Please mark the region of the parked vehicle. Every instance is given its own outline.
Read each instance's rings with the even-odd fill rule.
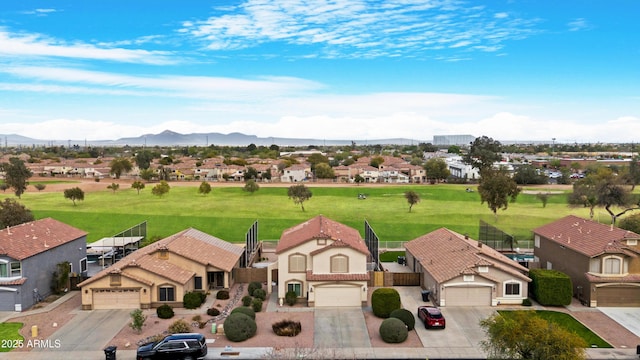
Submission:
[[[425,328],[429,329],[434,328],[440,328],[444,329],[446,325],[446,321],[439,308],[432,306],[419,306],[418,309],[418,317],[424,322]]]
[[[138,348],[136,359],[140,360],[173,359],[192,360],[204,358],[207,353],[207,347],[205,338],[203,334],[195,333],[183,333],[166,336],[163,340],[143,345]]]

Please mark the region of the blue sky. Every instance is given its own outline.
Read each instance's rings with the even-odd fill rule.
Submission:
[[[357,141],[396,137],[430,141],[434,135],[458,134],[485,135],[501,140],[528,140],[566,142],[640,142],[640,3],[635,0],[511,0],[497,1],[417,0],[243,0],[235,1],[27,0],[0,2],[0,134],[17,134],[47,140],[89,140],[112,139],[171,130],[178,132],[239,132],[258,136],[353,140]]]

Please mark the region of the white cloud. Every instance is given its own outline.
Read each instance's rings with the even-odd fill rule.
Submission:
[[[569,29],[569,31],[579,31],[587,29],[589,29],[591,26],[586,19],[582,18],[576,18],[568,23],[567,25]]]

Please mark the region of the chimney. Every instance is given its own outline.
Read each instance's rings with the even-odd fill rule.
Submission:
[[[483,245],[479,240],[477,243],[478,248],[482,248],[482,244]]]

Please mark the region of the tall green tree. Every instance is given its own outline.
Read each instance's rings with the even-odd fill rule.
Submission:
[[[315,167],[315,174],[317,178],[324,179],[332,179],[335,177],[335,173],[333,168],[327,163],[318,163]]]
[[[247,167],[244,174],[244,181],[248,181],[249,180],[254,179],[254,180],[258,178],[258,171],[253,167]]]
[[[246,182],[243,188],[243,191],[248,192],[252,194],[255,192],[259,190],[259,188],[260,188],[258,184],[255,180],[251,179]]]
[[[540,170],[535,167],[531,165],[522,165],[516,169],[513,178],[517,184],[523,185],[536,184],[547,184],[548,180],[547,176],[543,174]]]
[[[445,161],[441,158],[430,158],[423,167],[426,172],[427,178],[436,182],[447,179],[451,174]]]
[[[0,228],[4,228],[18,225],[27,222],[34,221],[35,219],[31,211],[22,204],[13,199],[6,198],[3,202],[0,202]]]
[[[481,346],[491,359],[514,359],[547,360],[553,359],[562,360],[578,360],[585,359],[585,352],[586,342],[576,334],[566,330],[536,315],[535,311],[522,311],[515,311],[507,317],[496,314],[480,322],[481,327],[487,335],[487,340],[480,341]]]
[[[498,141],[486,136],[482,136],[475,139],[471,145],[469,150],[463,157],[463,162],[470,165],[478,170],[481,178],[483,176],[483,172],[490,171],[495,163],[501,161],[502,144]]]
[[[481,177],[478,189],[481,199],[482,205],[486,202],[497,220],[497,210],[500,209],[507,210],[509,202],[514,202],[521,190],[516,183],[505,170],[501,169],[497,170],[486,169],[483,176]]]
[[[0,164],[0,170],[4,172],[5,178],[5,183],[14,190],[15,195],[20,198],[22,194],[26,191],[28,184],[29,178],[33,175],[30,169],[26,167],[23,161],[18,158],[10,158],[8,164],[7,162]]]
[[[309,188],[308,188],[303,184],[299,184],[297,185],[293,185],[288,188],[288,197],[294,201],[294,204],[300,204],[303,212],[305,211],[304,202],[308,200],[312,197],[312,193]]]
[[[85,194],[83,190],[78,187],[73,187],[75,188],[65,189],[64,192],[64,197],[67,199],[72,200],[74,206],[76,205],[76,201],[80,201],[84,200]]]
[[[130,161],[126,158],[119,157],[114,159],[113,159],[110,164],[110,173],[115,175],[116,179],[119,179],[123,173],[125,173],[131,171],[133,167]]]
[[[200,184],[198,191],[201,194],[206,195],[210,193],[212,189],[211,185],[208,182],[204,181]]]
[[[153,154],[148,150],[140,150],[135,156],[135,161],[138,167],[142,170],[150,169],[149,168],[153,159]]]
[[[409,212],[411,212],[414,205],[420,202],[420,198],[419,194],[414,191],[405,191],[404,195],[409,205]]]

